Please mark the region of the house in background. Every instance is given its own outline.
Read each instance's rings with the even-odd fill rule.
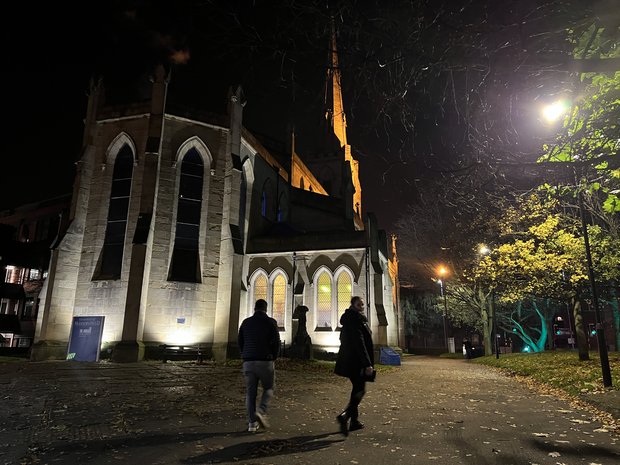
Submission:
[[[294,336],[293,313],[298,305],[308,306],[307,328],[316,351],[336,352],[339,345],[339,319],[354,294],[366,298],[370,323],[377,346],[397,346],[402,325],[396,296],[398,259],[389,257],[387,238],[370,212],[364,216],[358,165],[346,136],[346,122],[334,41],[327,76],[331,89],[326,122],[333,143],[324,153],[306,161],[292,142],[286,151],[268,146],[243,126],[244,97],[240,88],[229,94],[227,115],[209,114],[175,104],[167,73],[161,65],[153,72],[148,99],[120,105],[107,104],[102,83],[92,86],[86,115],[82,155],[79,162],[71,209],[71,222],[62,239],[53,247],[49,276],[44,283],[32,359],[65,358],[72,320],[76,316],[104,316],[103,345],[116,361],[135,361],[160,344],[207,346],[216,360],[238,355],[237,333],[242,320],[252,314],[254,302],[260,298],[268,300],[268,312],[278,323],[282,340],[289,344]]]
[[[41,288],[47,276],[51,249],[68,223],[71,195],[66,195],[44,201],[20,206],[0,212],[0,347],[17,348],[29,348],[33,341]]]

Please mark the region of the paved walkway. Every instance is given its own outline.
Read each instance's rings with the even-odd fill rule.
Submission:
[[[617,465],[620,461],[620,437],[607,430],[589,414],[552,397],[535,393],[514,380],[467,361],[419,357],[405,357],[403,367],[382,375],[371,385],[361,407],[361,419],[368,427],[345,438],[338,433],[334,417],[346,403],[349,381],[338,377],[278,370],[276,397],[271,412],[272,428],[255,434],[247,433],[243,403],[244,387],[239,369],[208,364],[200,365],[187,363],[91,364],[60,362],[0,364],[0,464],[201,464],[205,463],[394,465],[399,464],[556,464]]]

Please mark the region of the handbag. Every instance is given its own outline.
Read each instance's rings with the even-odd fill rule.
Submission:
[[[372,373],[370,375],[366,374],[365,369],[362,369],[361,374],[362,380],[366,382],[374,382],[376,378],[376,371],[373,367]]]

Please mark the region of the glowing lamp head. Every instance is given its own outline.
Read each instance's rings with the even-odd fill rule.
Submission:
[[[559,100],[544,107],[542,111],[542,115],[545,120],[550,123],[557,122],[567,111],[570,105],[564,100]]]
[[[490,248],[487,246],[483,244],[479,246],[479,253],[482,255],[486,255],[490,253]]]
[[[444,276],[446,275],[448,271],[446,267],[444,266],[440,266],[437,270],[437,271],[440,276]]]

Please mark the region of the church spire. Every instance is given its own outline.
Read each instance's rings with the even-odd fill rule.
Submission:
[[[361,185],[359,177],[359,162],[352,157],[351,147],[348,143],[346,129],[347,129],[342,92],[341,79],[341,75],[336,44],[336,32],[334,18],[332,15],[331,20],[331,32],[329,56],[325,94],[326,119],[334,134],[339,141],[341,149],[344,149],[344,162],[348,162],[351,172],[351,180],[354,188],[353,201],[354,216],[356,225],[359,229],[363,229],[362,212],[362,194]]]
[[[333,15],[331,18],[331,33],[329,57],[329,62],[327,72],[326,104],[327,110],[326,117],[340,143],[341,147],[347,146],[346,123],[346,117],[343,104],[341,82],[341,75],[338,60],[338,56],[336,42],[336,33]],[[331,96],[331,102],[327,101]]]

